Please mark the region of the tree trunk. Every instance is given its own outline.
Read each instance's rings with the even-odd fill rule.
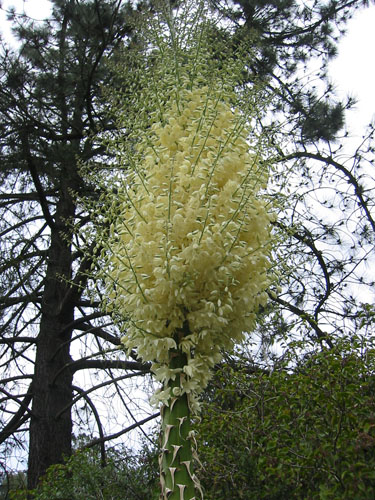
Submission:
[[[28,471],[28,489],[35,488],[39,479],[50,465],[62,462],[64,457],[71,455],[72,417],[71,419],[72,387],[73,373],[64,367],[71,361],[70,352],[71,328],[65,328],[74,320],[74,301],[67,299],[70,285],[68,281],[71,277],[72,258],[71,251],[71,231],[68,224],[75,212],[75,207],[69,190],[66,186],[61,189],[61,195],[57,207],[54,224],[51,228],[51,238],[42,307],[42,313],[37,345],[34,376],[32,386],[33,401],[30,428],[29,460]]]

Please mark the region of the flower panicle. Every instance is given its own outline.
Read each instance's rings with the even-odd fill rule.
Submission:
[[[142,137],[138,145],[144,164],[133,171],[137,177],[142,171],[142,177],[130,195],[126,179],[122,190],[129,202],[119,204],[114,231],[107,244],[111,251],[109,266],[116,270],[113,284],[112,301],[119,314],[132,318],[123,341],[125,348],[136,349],[144,361],[152,361],[157,379],[164,382],[174,374],[168,367],[168,354],[172,345],[186,353],[188,365],[180,375],[180,392],[196,396],[208,383],[211,369],[218,360],[223,349],[231,349],[235,343],[241,341],[244,332],[254,329],[257,308],[266,301],[265,290],[269,284],[268,271],[270,264],[270,222],[272,218],[268,204],[260,195],[268,174],[265,165],[257,162],[257,153],[249,151],[248,128],[241,113],[232,107],[222,88],[195,87],[181,90],[178,109],[174,97],[164,111],[163,121],[152,124],[151,138]],[[171,396],[165,389],[155,395],[154,400],[166,403]],[[176,331],[181,331],[186,323],[190,333],[175,340]],[[126,285],[126,295],[120,285],[122,280]]]

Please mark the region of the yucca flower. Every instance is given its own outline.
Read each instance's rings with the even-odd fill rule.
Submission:
[[[119,112],[119,126],[127,129],[127,140],[114,142],[119,164],[127,166],[127,171],[116,180],[116,195],[109,205],[110,232],[100,243],[104,250],[101,274],[106,284],[106,307],[119,319],[124,331],[122,343],[126,351],[135,352],[141,360],[152,363],[152,369],[161,386],[152,397],[152,403],[162,407],[161,470],[162,499],[193,500],[200,487],[193,470],[194,440],[190,430],[190,416],[199,412],[199,395],[208,384],[213,366],[222,359],[222,354],[243,339],[244,333],[254,330],[258,307],[266,303],[269,284],[271,242],[270,223],[273,217],[269,201],[264,195],[270,170],[263,160],[260,145],[251,143],[251,116],[237,107],[236,77],[241,71],[241,59],[228,60],[216,74],[203,67],[209,56],[204,53],[201,31],[195,27],[199,40],[190,37],[186,47],[174,24],[172,41],[159,36],[160,52],[159,65],[144,66],[148,76],[143,78],[145,90],[141,89],[138,96],[139,123],[123,125],[127,111]]]
[[[178,105],[172,98],[166,107],[162,122],[155,122],[137,147],[144,161],[129,175],[125,177],[120,192],[123,201],[117,204],[118,212],[106,245],[110,252],[106,274],[108,300],[119,316],[128,318],[127,329],[121,341],[128,351],[135,350],[142,360],[151,361],[156,378],[163,386],[152,398],[154,404],[161,403],[170,416],[164,422],[165,450],[170,446],[169,435],[175,424],[170,424],[171,410],[184,396],[188,411],[196,412],[198,408],[197,396],[207,385],[214,365],[220,361],[223,350],[229,350],[254,328],[258,307],[266,302],[269,283],[267,272],[270,266],[270,221],[272,216],[261,194],[267,183],[268,172],[256,151],[252,152],[248,142],[249,126],[242,114],[233,108],[222,89],[205,86],[180,90]],[[178,477],[178,467],[174,472],[174,452],[181,444],[172,444],[169,453],[173,459],[167,470],[173,470],[166,488],[171,490]],[[191,458],[189,454],[185,466],[189,475]]]
[[[130,320],[122,341],[127,350],[135,349],[143,361],[152,361],[156,378],[164,384],[180,373],[180,388],[173,393],[196,395],[204,389],[210,377],[210,369],[220,360],[222,349],[229,350],[243,338],[243,333],[253,330],[259,304],[264,304],[267,298],[270,245],[270,213],[259,192],[266,187],[268,173],[255,152],[251,153],[247,139],[248,127],[240,113],[233,110],[221,90],[204,86],[179,92],[179,106],[172,100],[164,113],[164,123],[156,122],[138,148],[142,150],[144,161],[138,170],[124,179],[123,198],[108,244],[111,252],[107,294],[117,313]],[[187,364],[181,369],[169,369],[170,350],[179,348],[187,357]],[[172,394],[163,390],[153,398],[167,405]]]

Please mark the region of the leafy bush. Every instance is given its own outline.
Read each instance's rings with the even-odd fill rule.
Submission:
[[[95,451],[91,450],[79,451],[75,453],[63,464],[57,464],[50,467],[36,490],[29,492],[22,490],[14,491],[10,493],[11,500],[26,500],[27,494],[35,500],[134,500],[157,499],[159,494],[157,481],[158,475],[155,452],[145,448],[143,452],[137,455],[131,454],[125,450],[110,453],[106,465],[102,467]]]
[[[205,500],[243,499],[294,500],[367,500],[375,498],[375,351],[373,343],[369,341],[365,344],[355,339],[341,342],[335,349],[317,352],[291,371],[286,369],[255,375],[244,370],[239,372],[226,366],[216,375],[212,401],[204,405],[202,422],[197,425],[199,436],[199,455],[204,467],[201,479],[206,491]]]
[[[25,488],[26,484],[26,473],[23,471],[12,472],[8,471],[3,467],[4,472],[0,476],[1,485],[0,486],[0,500],[9,500],[9,491]]]

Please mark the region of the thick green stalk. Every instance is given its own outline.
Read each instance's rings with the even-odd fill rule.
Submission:
[[[193,457],[192,444],[190,436],[190,413],[187,394],[179,395],[173,395],[173,388],[180,388],[180,375],[177,375],[175,379],[168,382],[168,386],[171,391],[171,398],[168,406],[164,406],[162,412],[162,427],[161,440],[162,450],[160,460],[162,493],[161,500],[195,500],[195,485],[196,479],[193,473]],[[186,354],[176,349],[170,351],[170,369],[182,368],[187,364]]]

